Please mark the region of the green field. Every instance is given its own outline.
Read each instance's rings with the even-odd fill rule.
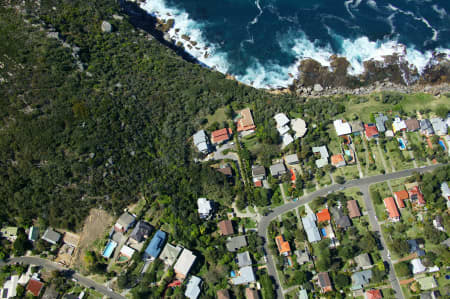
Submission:
[[[346,180],[351,180],[360,178],[359,177],[359,172],[357,166],[358,165],[353,165],[349,166],[345,166],[337,168],[333,174],[334,179],[336,179],[337,176],[340,176],[345,177]]]
[[[364,200],[362,196],[357,194],[361,191],[360,190],[358,187],[352,187],[354,188],[349,188],[342,191],[345,195],[352,198],[353,199],[357,200],[362,212],[366,209]]]

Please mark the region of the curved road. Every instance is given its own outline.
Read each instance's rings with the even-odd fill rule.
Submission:
[[[108,296],[108,298],[117,299],[126,299],[126,298],[114,292],[103,285],[99,284],[92,280],[80,275],[75,272],[71,272],[72,270],[63,267],[54,262],[36,257],[17,257],[8,260],[8,264],[15,263],[20,263],[30,265],[37,265],[51,270],[66,271],[70,271],[67,273],[71,273],[68,278],[73,278],[77,280],[79,284],[89,288],[93,289],[102,294]]]
[[[373,176],[349,181],[341,185],[334,184],[306,195],[300,198],[295,202],[290,202],[282,206],[276,208],[266,216],[262,217],[258,225],[258,235],[263,238],[265,251],[269,256],[267,263],[268,274],[275,280],[275,287],[277,294],[277,298],[284,298],[279,279],[275,266],[274,260],[269,251],[267,239],[268,227],[271,221],[272,221],[279,216],[291,210],[308,203],[314,200],[315,198],[327,195],[327,194],[353,187],[364,188],[368,188],[369,185],[386,181],[410,176],[415,172],[421,173],[431,171],[443,165],[444,164],[437,164],[435,165],[400,171],[387,174]],[[394,281],[390,280],[393,284],[394,289],[398,289]],[[401,291],[397,293],[399,298],[403,298]]]

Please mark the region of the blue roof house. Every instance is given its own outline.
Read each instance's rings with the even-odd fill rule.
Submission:
[[[157,258],[159,255],[164,246],[167,237],[166,233],[160,230],[158,230],[155,234],[154,236],[145,250],[145,254],[148,258],[149,257]]]

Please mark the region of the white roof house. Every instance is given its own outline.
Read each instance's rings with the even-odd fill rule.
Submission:
[[[292,130],[295,131],[295,135],[294,138],[297,139],[302,137],[306,134],[307,130],[307,128],[306,124],[304,120],[300,118],[299,118],[291,120],[291,124]]]
[[[351,134],[352,131],[349,123],[344,121],[340,119],[338,119],[333,122],[337,135],[340,136]]]
[[[401,131],[406,130],[406,124],[404,120],[403,120],[399,117],[395,117],[395,118],[392,125],[394,133]]]
[[[202,279],[196,276],[191,276],[186,286],[186,290],[184,294],[187,298],[192,299],[197,299],[201,291],[200,287]]]
[[[132,257],[135,251],[134,249],[129,247],[130,246],[125,245],[121,248],[120,253],[121,254],[130,258]]]
[[[232,281],[234,285],[248,284],[249,283],[256,281],[255,275],[254,274],[253,269],[251,266],[248,266],[240,268],[239,272],[239,276],[232,278]]]
[[[3,289],[0,289],[0,293],[1,297],[0,298],[11,298],[16,296],[17,294],[17,292],[16,291],[19,277],[18,275],[14,275],[9,278],[11,279],[6,280],[3,286]]]
[[[210,201],[205,198],[198,198],[197,205],[198,203],[198,212],[200,216],[201,219],[207,218],[210,214],[212,210],[211,201]]]
[[[426,271],[426,267],[422,264],[420,259],[418,258],[411,260],[412,269],[413,275],[418,274]]]
[[[313,154],[320,153],[321,158],[315,161],[317,167],[320,168],[326,166],[328,163],[328,159],[329,155],[326,146],[322,146],[318,147],[312,147]]]
[[[441,189],[442,195],[445,199],[450,200],[450,190],[449,186],[447,182],[443,182],[442,184],[441,182]]]
[[[311,243],[316,242],[321,240],[320,234],[315,222],[316,218],[315,214],[311,213],[310,212],[307,216],[303,217],[302,216],[302,221],[304,229],[307,234],[308,241]]]
[[[288,117],[283,113],[279,113],[275,115],[274,118],[277,124],[277,127],[282,127],[287,125],[290,121]]]
[[[209,152],[210,152],[210,145],[208,137],[205,131],[203,130],[201,130],[196,133],[193,136],[194,143],[198,150],[203,153],[205,154]]]
[[[447,124],[442,118],[435,117],[430,119],[431,124],[434,130],[436,135],[442,136],[446,135],[448,131]]]
[[[188,274],[190,269],[194,263],[196,259],[196,257],[190,250],[186,249],[184,249],[178,259],[174,266],[174,269],[175,273],[183,277],[184,278]]]
[[[293,137],[289,134],[285,134],[284,136],[283,134],[282,143],[283,147],[285,147],[292,143],[294,141]]]
[[[279,131],[280,136],[283,136],[288,133],[290,129],[289,126],[285,125],[287,126],[277,127],[278,133]]]

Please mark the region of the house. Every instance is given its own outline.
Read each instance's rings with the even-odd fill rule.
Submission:
[[[385,137],[389,138],[393,138],[394,136],[394,132],[391,130],[386,130],[385,133]]]
[[[360,208],[359,210],[358,204],[356,200],[351,200],[347,201],[347,208],[349,213],[349,217],[352,218],[360,217],[361,215]]]
[[[308,294],[306,289],[302,289],[299,291],[298,298],[299,299],[308,299]]]
[[[302,119],[300,118],[296,118],[298,119],[293,119],[291,122],[291,127],[295,134],[294,138],[296,139],[301,138],[305,135],[307,131],[307,127],[305,121]]]
[[[442,195],[446,200],[450,200],[450,190],[449,186],[447,182],[443,182],[442,184],[441,182],[441,187],[440,187]]]
[[[239,269],[239,275],[233,278],[232,279],[232,283],[235,285],[239,285],[251,283],[255,281],[256,281],[256,279],[253,270],[251,266],[247,266]]]
[[[10,226],[1,229],[0,232],[3,238],[5,238],[12,242],[16,240],[17,238],[18,229],[19,228]]]
[[[260,298],[258,294],[258,291],[256,289],[250,288],[246,288],[245,294],[246,298],[247,299],[258,299]]]
[[[375,116],[375,120],[376,126],[379,132],[385,132],[386,130],[385,126],[385,122],[389,120],[388,119],[384,114],[380,113],[379,112],[377,116]]]
[[[438,287],[438,284],[434,276],[427,276],[429,277],[424,277],[416,278],[416,281],[419,283],[421,290],[429,290]]]
[[[404,121],[399,117],[395,117],[393,122],[392,124],[393,132],[395,133],[403,131],[406,131],[406,125],[405,121]]]
[[[327,165],[328,163],[328,159],[329,155],[326,146],[321,146],[317,147],[312,147],[312,150],[314,154],[320,154],[320,159],[316,160],[315,162],[317,167],[320,168],[321,168]]]
[[[365,293],[365,299],[379,299],[383,298],[383,297],[380,290],[376,289],[370,289],[372,290],[367,290]]]
[[[290,129],[288,125],[290,121],[288,117],[283,113],[279,113],[275,115],[274,118],[277,124],[276,126],[280,136],[282,136],[287,133]]]
[[[237,263],[240,268],[253,265],[252,264],[252,261],[250,255],[248,251],[244,251],[246,252],[238,253],[237,256]]]
[[[418,120],[414,118],[410,118],[406,120],[405,119],[406,128],[407,126],[407,131],[410,132],[418,131],[420,127],[420,124]]]
[[[174,270],[176,274],[177,278],[182,279],[186,278],[186,277],[190,270],[196,259],[196,257],[191,251],[187,249],[183,249],[183,250],[174,266]]]
[[[285,241],[282,235],[280,235],[275,238],[275,239],[278,249],[280,255],[287,256],[291,254],[291,250],[290,247],[289,242]]]
[[[199,130],[201,131],[196,132],[193,136],[194,145],[197,147],[198,151],[204,154],[209,154],[207,153],[211,152],[211,147],[208,136],[204,130]]]
[[[319,223],[332,220],[328,209],[326,208],[324,209],[323,209],[316,214],[317,218],[317,222]]]
[[[224,289],[220,290],[216,292],[217,298],[218,299],[231,299],[230,294],[229,296],[229,291],[227,289]]]
[[[338,168],[339,167],[345,166],[346,164],[344,157],[342,154],[336,154],[331,156],[331,161],[332,165]]]
[[[38,240],[39,236],[39,231],[38,227],[32,226],[31,226],[29,230],[28,236],[28,240],[32,241],[33,242]]]
[[[158,230],[153,237],[149,244],[145,250],[145,254],[147,257],[156,258],[158,257],[165,243],[167,237],[166,233],[160,230]]]
[[[59,242],[61,238],[61,234],[55,231],[51,228],[47,228],[42,237],[42,239],[46,241],[51,244],[55,245]]]
[[[412,202],[419,206],[422,206],[426,204],[424,197],[424,196],[418,186],[416,186],[407,191]]]
[[[44,285],[42,282],[34,278],[31,278],[26,288],[26,291],[29,292],[35,296],[38,297]]]
[[[410,240],[407,240],[408,246],[409,244],[410,253],[416,253],[418,257],[424,256],[425,255],[425,251],[421,249],[419,244],[418,240],[414,239]]]
[[[224,128],[212,132],[211,135],[211,140],[213,144],[219,144],[227,141],[231,138],[232,134],[232,129],[228,128]]]
[[[364,124],[364,128],[365,128],[364,132],[367,140],[370,140],[374,138],[378,138],[379,136],[379,132],[375,124]]]
[[[361,254],[355,257],[354,259],[356,263],[358,268],[364,270],[369,268],[372,266],[372,262],[369,254],[367,253],[363,253],[365,254]]]
[[[440,291],[432,291],[430,292],[421,293],[420,295],[420,299],[435,299],[442,298],[440,293],[438,292]]]
[[[307,216],[300,218],[302,219],[303,227],[307,235],[308,241],[311,243],[317,242],[321,240],[321,237],[318,229],[315,222],[316,218],[315,214],[308,214]]]
[[[57,299],[59,298],[59,294],[57,290],[52,286],[46,288],[44,293],[42,297],[42,299]]]
[[[369,283],[371,278],[372,278],[372,271],[370,270],[365,270],[363,271],[357,272],[352,274],[351,278],[352,280],[352,285],[351,289],[354,290],[358,290],[363,288],[364,286],[365,285]]]
[[[384,204],[388,212],[390,220],[395,222],[400,220],[400,214],[396,205],[393,197],[389,197],[384,199]]]
[[[277,178],[286,173],[287,171],[285,165],[282,163],[278,163],[271,166],[270,167],[270,172],[272,176],[273,177]]]
[[[238,132],[247,131],[253,132],[256,127],[253,121],[252,115],[250,109],[246,108],[238,112],[237,129]]]
[[[10,277],[5,277],[5,281],[3,285],[3,288],[0,288],[0,298],[15,298],[17,294],[17,289],[19,277],[18,275],[13,275]]]
[[[255,179],[261,181],[265,179],[266,173],[264,166],[257,165],[253,165],[252,168],[252,176],[254,181]]]
[[[296,259],[298,264],[301,265],[302,265],[311,261],[311,259],[309,253],[305,250],[297,250],[293,253],[296,255],[297,259]]]
[[[394,192],[394,197],[397,203],[398,208],[404,208],[405,206],[404,200],[409,199],[409,193],[405,190],[402,190]]]
[[[322,293],[325,293],[333,290],[329,275],[328,274],[327,272],[322,272],[318,274],[318,283]]]
[[[173,246],[172,244],[168,243],[167,243],[161,253],[159,257],[166,265],[171,266],[177,261],[178,257],[183,249],[181,246]]]
[[[433,225],[436,229],[440,231],[445,232],[445,227],[444,229],[442,222],[443,224],[443,220],[441,215],[437,215],[436,215],[434,220],[433,218]]]
[[[221,236],[226,236],[234,234],[234,232],[233,225],[231,220],[223,220],[218,223],[219,228]]]
[[[429,136],[434,135],[434,131],[433,127],[431,123],[428,119],[422,119],[424,120],[420,120],[420,132],[422,135]]]
[[[436,135],[443,136],[447,135],[447,132],[448,130],[446,122],[441,118],[436,117],[430,119],[431,124]]]
[[[124,212],[119,218],[116,222],[114,226],[115,231],[120,232],[126,232],[133,224],[134,226],[135,218],[135,217],[129,213],[128,212]]]
[[[290,144],[294,141],[293,137],[289,134],[284,134],[282,138],[282,147],[284,148]]]
[[[132,258],[132,257],[135,252],[136,251],[132,248],[126,245],[123,245],[123,246],[120,251],[120,254],[123,256],[130,258]]]
[[[351,120],[350,125],[352,132],[353,135],[358,136],[364,131],[363,123],[360,121],[352,121]]]
[[[233,172],[231,167],[228,165],[224,165],[217,169],[218,173],[219,172],[230,178],[233,176]]]
[[[187,298],[192,299],[197,299],[201,291],[200,286],[201,288],[201,282],[202,282],[201,278],[200,278],[196,276],[191,276],[186,286],[186,289],[184,294]]]
[[[410,264],[411,263],[413,275],[415,275],[426,271],[426,267],[424,266],[419,258],[417,258],[412,260],[411,260]]]
[[[285,162],[289,165],[294,165],[299,164],[299,160],[297,154],[292,154],[290,155],[286,155],[285,158]]]
[[[343,214],[342,209],[334,207],[330,208],[331,213],[336,226],[341,229],[346,229],[352,225],[349,217],[348,216]]]
[[[198,206],[198,210],[199,216],[201,219],[206,219],[211,215],[212,209],[211,201],[210,201],[205,198],[198,198],[197,202]]]
[[[153,230],[153,227],[148,223],[144,221],[139,221],[135,227],[134,228],[130,236],[130,241],[134,241],[134,242],[138,243],[142,242],[148,238]]]
[[[236,252],[239,249],[243,247],[247,246],[246,236],[237,236],[235,237],[233,237],[227,240],[226,246],[228,251],[232,252]]]
[[[351,134],[352,130],[349,123],[344,121],[340,119],[338,119],[333,122],[336,132],[338,136],[342,136],[346,135]]]

